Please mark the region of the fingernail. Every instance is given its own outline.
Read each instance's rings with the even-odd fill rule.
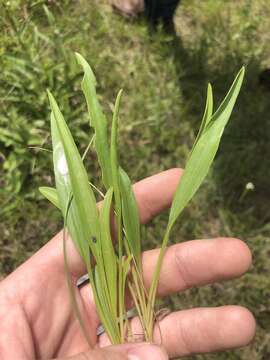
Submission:
[[[135,347],[129,350],[128,355],[128,360],[144,360],[148,359],[159,360],[168,360],[168,357],[164,349],[156,345],[141,345],[143,346]]]

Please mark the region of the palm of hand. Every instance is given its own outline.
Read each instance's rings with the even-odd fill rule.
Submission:
[[[2,335],[0,341],[0,358],[25,360],[37,358],[48,359],[55,357],[64,357],[86,351],[89,347],[71,306],[65,277],[61,235],[57,236],[1,283],[0,326]],[[164,346],[171,357],[197,352],[204,352],[244,345],[253,338],[255,326],[252,315],[243,307],[227,307],[185,310],[173,313],[161,321],[160,326]],[[163,263],[159,287],[159,295],[165,295],[193,286],[238,276],[247,270],[251,260],[249,250],[241,241],[234,239],[215,239],[213,240],[197,240],[175,245],[168,249]],[[171,170],[145,180],[135,185],[135,190],[142,222],[146,222],[164,208],[168,207],[179,178],[179,171]],[[76,298],[92,344],[97,345],[108,343],[105,334],[97,339],[96,330],[99,322],[90,288],[86,285],[79,289],[75,286]],[[69,242],[70,266],[75,285],[77,279],[84,273],[84,267],[70,240]],[[151,280],[151,274],[157,258],[157,250],[144,253],[145,282],[147,287]]]

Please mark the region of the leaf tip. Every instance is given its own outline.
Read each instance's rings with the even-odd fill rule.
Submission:
[[[43,195],[44,189],[46,187],[42,186],[40,187],[38,187],[38,191]]]
[[[47,93],[49,101],[51,108],[52,108],[55,102],[55,101],[54,97],[49,89],[47,89]]]
[[[95,87],[96,85],[96,79],[93,71],[91,67],[84,57],[80,54],[77,52],[75,52],[75,55],[77,59],[78,64],[81,65],[85,74],[85,76],[90,76],[91,81],[93,81]]]
[[[82,64],[85,60],[81,54],[77,52],[75,52],[75,55],[78,63],[82,65]]]
[[[245,73],[246,69],[244,65],[243,65],[239,71],[238,75],[241,79],[241,82],[243,80]]]

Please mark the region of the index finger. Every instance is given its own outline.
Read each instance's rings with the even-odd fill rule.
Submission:
[[[140,219],[141,223],[145,224],[161,212],[166,209],[170,207],[172,200],[181,176],[183,171],[182,169],[174,168],[149,177],[142,180],[134,184],[133,187],[139,211]]]

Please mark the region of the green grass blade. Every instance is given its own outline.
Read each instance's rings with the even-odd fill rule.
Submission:
[[[95,133],[90,140],[82,156],[82,157],[83,162],[86,156],[87,156],[88,152],[90,149],[93,143],[95,138]]]
[[[119,343],[121,342],[121,338],[118,326],[117,316],[112,316],[111,309],[110,299],[107,297],[105,284],[101,278],[100,273],[97,265],[94,271],[94,278],[95,286],[97,294],[99,306],[99,312],[101,319],[101,321],[110,339],[113,344]]]
[[[57,168],[65,172],[69,176],[72,192],[74,199],[73,203],[76,205],[77,216],[76,221],[81,230],[81,237],[75,240],[79,243],[80,248],[86,249],[86,244],[90,244],[91,251],[96,258],[97,254],[96,244],[90,240],[94,237],[99,240],[100,238],[98,213],[96,205],[96,201],[92,190],[88,183],[88,177],[78,150],[66,123],[52,95],[48,91],[50,103],[53,113],[53,123],[57,129],[61,142],[55,146],[63,147],[62,152],[62,157],[58,161]],[[59,163],[62,159],[63,164]]]
[[[228,93],[217,111],[203,128],[202,133],[192,151],[186,165],[184,173],[178,186],[173,200],[168,223],[155,271],[153,277],[149,293],[148,314],[148,320],[150,324],[150,328],[153,328],[153,323],[154,305],[158,282],[162,261],[169,238],[172,227],[177,218],[196,192],[203,181],[207,173],[216,154],[224,128],[229,119],[241,87],[244,75],[244,68],[242,68],[237,75]]]
[[[59,132],[57,128],[55,119],[53,114],[51,114],[51,130],[53,150],[53,158],[54,170],[58,202],[65,220],[66,212],[67,207],[68,209],[71,193],[72,195],[72,188],[69,175],[65,156],[64,151]],[[81,242],[80,239],[82,239],[83,235],[81,227],[78,225],[76,220],[78,216],[77,213],[76,204],[72,202],[69,209],[69,217],[67,223],[68,231],[74,243],[82,258],[86,261],[89,259],[89,253],[87,244]]]
[[[84,71],[84,76],[81,85],[87,104],[88,110],[90,117],[90,124],[94,129],[96,138],[95,141],[95,146],[100,166],[101,166],[103,182],[107,190],[111,184],[111,169],[109,151],[107,127],[107,120],[99,104],[96,92],[96,79],[90,66],[84,58],[80,54],[76,53],[77,61],[82,67]]]
[[[60,135],[56,123],[53,113],[51,116],[51,131],[53,147],[53,159],[58,203],[62,211],[64,220],[63,241],[64,259],[67,282],[71,301],[74,311],[88,342],[91,346],[91,343],[76,301],[76,297],[74,287],[72,283],[68,263],[68,256],[66,246],[66,226],[67,226],[69,234],[73,240],[81,256],[86,263],[90,261],[88,244],[79,241],[83,236],[82,228],[78,226],[77,219],[78,218],[76,206],[73,200],[72,189],[68,170]],[[91,279],[91,274],[89,274],[89,275]]]
[[[208,85],[207,92],[207,96],[204,114],[203,117],[200,127],[200,128],[195,141],[191,153],[203,132],[206,127],[210,121],[213,113],[213,96],[212,87],[210,83]]]
[[[101,236],[102,242],[101,240],[102,254],[103,260],[105,273],[107,282],[107,287],[109,291],[110,301],[110,306],[115,319],[117,318],[117,259],[115,255],[114,249],[111,236],[110,220],[111,216],[111,209],[113,193],[113,189],[111,187],[106,194],[100,211]]]
[[[74,287],[73,280],[71,276],[70,268],[69,267],[67,250],[66,241],[67,241],[66,236],[66,230],[65,225],[64,223],[63,236],[63,243],[64,263],[68,289],[72,306],[78,321],[81,327],[83,333],[90,347],[91,348],[95,347],[91,340],[88,333],[84,322],[81,314],[79,308],[78,304],[76,300],[76,295]],[[68,214],[67,212],[67,216],[68,218]]]
[[[117,141],[118,122],[119,110],[120,102],[122,94],[122,90],[120,90],[118,94],[116,99],[113,117],[112,123],[111,136],[110,157],[111,161],[112,173],[112,181],[113,189],[115,200],[115,210],[117,217],[118,220],[121,220],[121,204],[120,189],[119,166],[118,160]],[[117,229],[119,230],[118,231],[122,233],[122,227]]]
[[[96,201],[92,189],[89,185],[88,178],[80,155],[70,132],[58,107],[52,95],[49,93],[50,104],[53,112],[52,119],[52,132],[58,137],[53,139],[54,144],[54,148],[60,150],[60,155],[56,156],[58,152],[54,151],[55,158],[54,162],[57,174],[62,173],[62,183],[58,184],[57,190],[60,189],[68,183],[71,190],[72,197],[72,201],[70,205],[69,214],[74,215],[74,220],[73,224],[75,228],[75,242],[80,250],[87,267],[99,315],[110,338],[114,343],[119,341],[119,332],[117,333],[117,327],[110,310],[108,291],[104,269],[102,254],[99,217],[96,205]],[[97,277],[98,281],[94,279],[94,274],[90,264],[90,249],[96,261]],[[69,225],[69,215],[66,223]],[[62,159],[62,163],[58,162]]]
[[[243,80],[245,73],[245,69],[243,66],[238,73],[226,96],[222,102],[219,107],[213,115],[206,129],[210,126],[212,122],[219,120],[219,123],[221,127],[226,125],[230,116],[242,85]]]
[[[52,187],[48,187],[44,186],[45,187],[39,187],[39,189],[40,193],[56,207],[59,209],[61,209],[56,189]]]
[[[121,168],[119,169],[120,181],[120,187],[122,202],[122,210],[123,222],[127,240],[130,250],[134,257],[137,265],[141,270],[141,252],[140,231],[140,227],[139,214],[136,201],[132,187],[131,182],[126,172]]]
[[[193,150],[187,163],[182,177],[175,194],[172,205],[169,218],[168,229],[172,226],[176,219],[191,199],[201,184],[205,177],[216,154],[225,126],[229,119],[241,87],[244,75],[244,68],[242,68],[236,77],[227,95],[219,108],[205,127]]]
[[[117,227],[118,254],[118,308],[121,337],[124,342],[124,324],[125,302],[125,294],[123,291],[123,245],[122,222],[122,208],[120,192],[119,171],[118,159],[117,142],[118,119],[119,113],[119,109],[122,92],[122,90],[120,90],[117,96],[114,109],[112,124],[111,134],[110,155],[112,175],[112,182],[114,197],[115,208],[115,212]]]

